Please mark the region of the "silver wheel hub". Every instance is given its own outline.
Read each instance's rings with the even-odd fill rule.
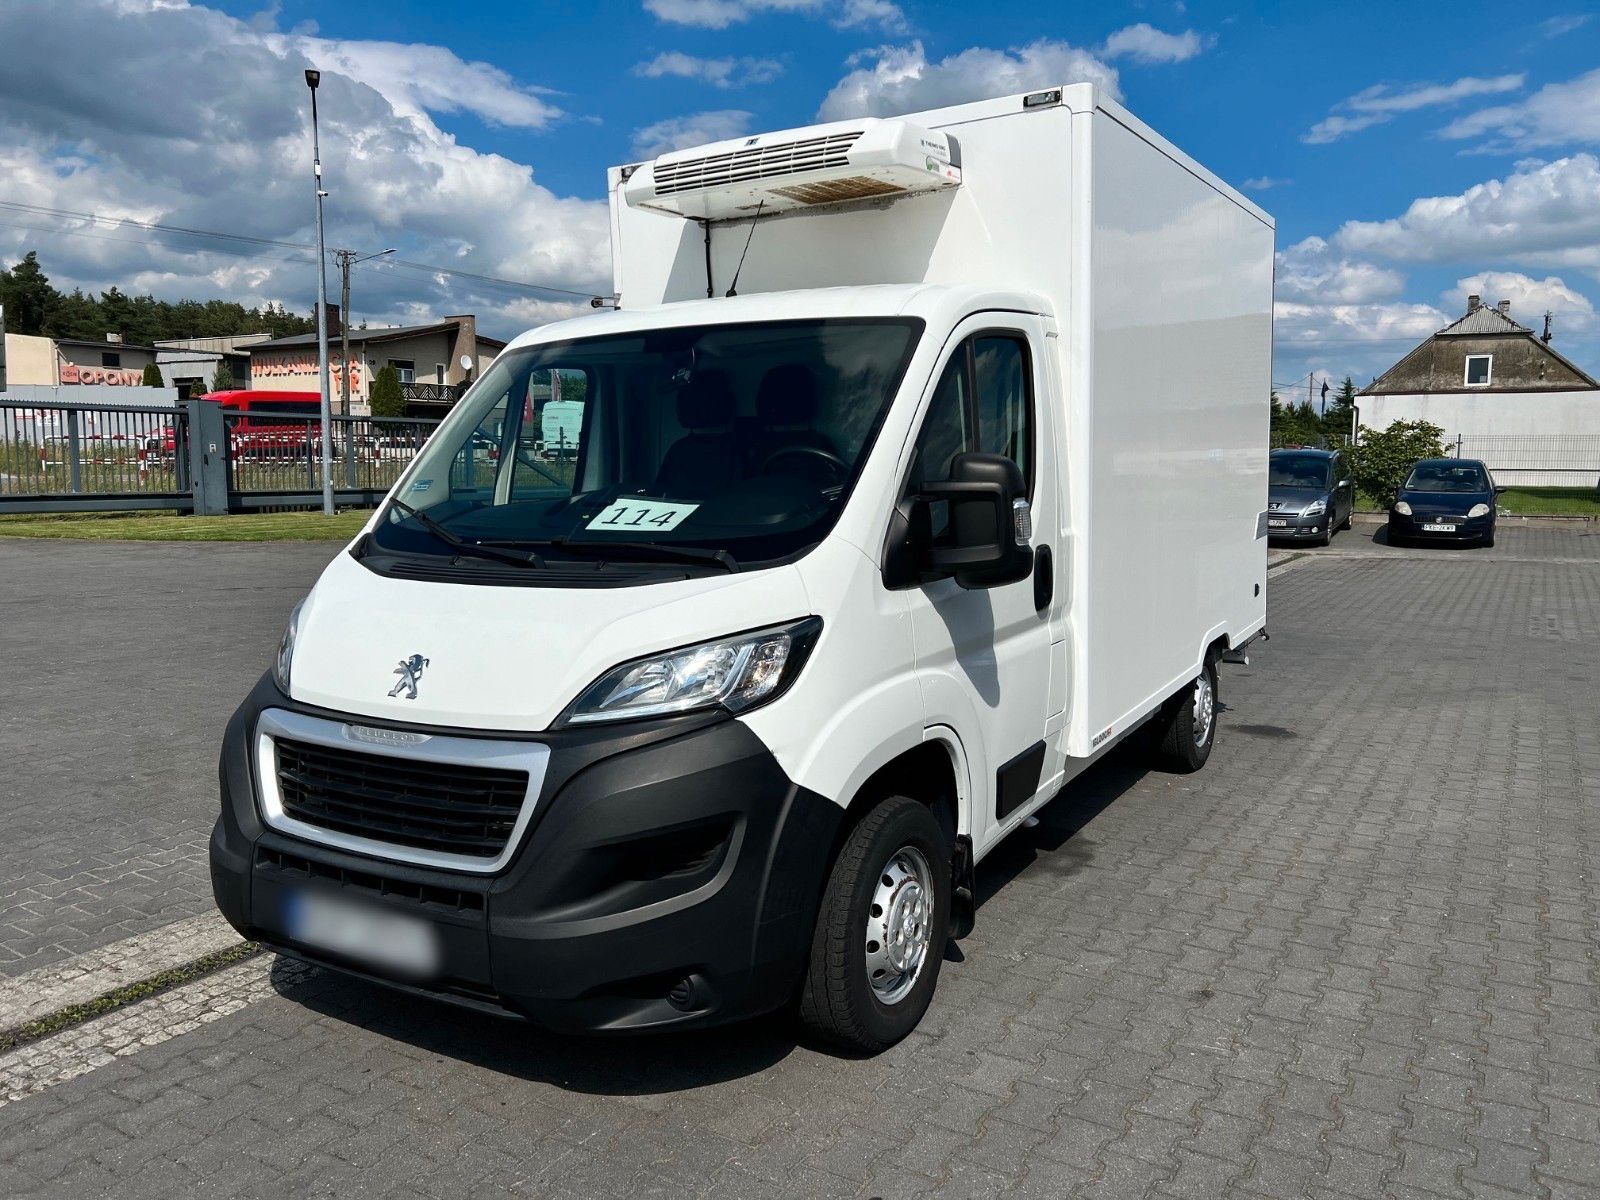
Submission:
[[[1216,695],[1209,673],[1203,673],[1195,682],[1193,701],[1194,715],[1193,731],[1194,741],[1197,747],[1203,747],[1210,737],[1215,717]]]
[[[931,869],[921,851],[907,845],[894,853],[880,870],[866,921],[865,956],[868,979],[877,998],[885,1004],[895,1004],[913,989],[927,956],[931,940],[934,902]]]

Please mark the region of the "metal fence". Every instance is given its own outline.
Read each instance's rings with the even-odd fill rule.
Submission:
[[[1451,448],[1455,457],[1482,460],[1499,482],[1522,486],[1600,486],[1600,434],[1494,435],[1462,435],[1456,437]]]
[[[309,507],[321,505],[321,421],[297,415],[219,411],[211,402],[195,400],[170,408],[0,401],[0,512],[168,509],[184,512]],[[330,429],[334,443],[333,480],[336,502],[345,507],[374,506],[404,471],[439,422],[427,419],[334,417]]]

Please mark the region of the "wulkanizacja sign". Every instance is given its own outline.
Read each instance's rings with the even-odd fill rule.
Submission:
[[[319,372],[317,356],[310,354],[268,356],[252,354],[250,371],[252,380],[271,378],[314,376]],[[340,359],[330,358],[329,363],[331,380],[336,389],[342,387],[342,373]],[[362,364],[358,358],[350,363],[351,389],[360,389],[362,376]]]

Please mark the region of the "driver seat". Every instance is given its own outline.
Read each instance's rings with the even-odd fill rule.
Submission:
[[[766,461],[779,450],[800,447],[813,447],[835,454],[835,447],[827,436],[811,427],[819,407],[819,390],[815,375],[806,364],[795,362],[772,367],[764,375],[758,389],[756,407],[760,430],[752,441],[750,452],[752,470],[758,472]]]
[[[670,446],[664,455],[654,485],[658,495],[692,500],[727,488],[737,477],[737,442],[733,427],[736,411],[736,397],[727,375],[723,371],[708,370],[695,373],[679,392],[676,402],[677,420],[688,432]]]

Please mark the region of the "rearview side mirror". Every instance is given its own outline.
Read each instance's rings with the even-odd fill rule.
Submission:
[[[1024,476],[1017,464],[1005,456],[973,452],[955,456],[948,481],[924,484],[916,501],[927,507],[941,502],[949,506],[946,532],[936,540],[928,535],[918,554],[926,571],[935,576],[952,576],[963,589],[991,588],[1027,578],[1033,571],[1032,526]],[[916,521],[913,528],[925,532],[931,527],[927,521]]]
[[[1493,489],[1495,495],[1499,495],[1503,494],[1507,490],[1505,485],[1495,485]]]

